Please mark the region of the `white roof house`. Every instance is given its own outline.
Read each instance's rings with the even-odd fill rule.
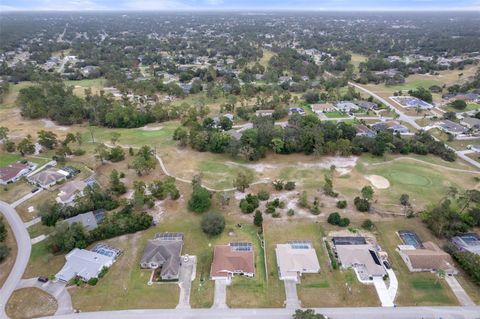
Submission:
[[[57,203],[69,204],[73,202],[76,198],[84,196],[83,195],[83,191],[87,185],[84,181],[79,180],[78,182],[74,180],[60,187],[58,195],[56,198]]]
[[[67,282],[76,277],[78,277],[83,280],[87,281],[92,278],[97,277],[104,267],[108,268],[115,262],[115,256],[108,256],[87,250],[75,248],[65,256],[66,262],[62,269],[56,274],[56,278],[62,281]]]
[[[288,279],[298,281],[300,276],[304,273],[317,273],[320,271],[320,267],[315,249],[312,247],[311,242],[305,241],[298,241],[296,242],[289,242],[286,244],[277,244],[275,249],[279,274],[279,278],[282,280]]]

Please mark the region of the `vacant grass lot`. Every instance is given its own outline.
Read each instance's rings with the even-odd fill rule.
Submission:
[[[400,230],[411,230],[415,231],[422,241],[436,241],[432,234],[426,228],[419,219],[408,219],[398,218],[391,221],[379,222],[376,223],[376,236],[380,245],[389,255],[389,260],[396,275],[399,283],[399,289],[397,294],[396,303],[403,306],[412,305],[457,305],[458,301],[449,287],[444,280],[438,279],[435,274],[427,272],[415,273],[410,272],[397,251],[395,251],[397,245],[403,244],[396,232]],[[437,244],[441,245],[437,240]]]
[[[14,291],[6,306],[6,312],[9,317],[17,319],[24,318],[33,318],[53,315],[57,309],[57,302],[53,296],[37,288],[25,288]]]
[[[441,108],[444,110],[450,112],[458,112],[460,113],[468,111],[476,110],[480,110],[480,104],[474,103],[468,103],[466,108],[462,110],[459,110],[449,106],[447,105]]]
[[[325,229],[331,229],[328,225],[321,223],[303,220],[305,221],[275,222],[265,224],[265,238],[266,238],[269,274],[269,279],[278,280],[278,275],[275,251],[276,244],[285,243],[290,240],[308,240],[312,241],[317,253],[319,259],[321,270],[319,274],[306,274],[302,276],[301,282],[297,287],[299,297],[303,307],[325,307],[348,306],[378,306],[379,302],[373,286],[360,284],[352,271],[332,270],[329,265],[328,258],[322,240],[325,233]],[[349,291],[346,284],[352,289]]]
[[[53,255],[50,251],[48,247],[48,240],[45,240],[32,246],[31,255],[25,272],[23,276],[26,279],[34,277],[43,276],[55,275],[63,266],[65,262],[64,255]]]
[[[3,167],[9,165],[18,161],[22,159],[22,158],[19,154],[3,153],[4,152],[0,153],[0,167]]]
[[[344,113],[338,111],[334,111],[332,112],[326,112],[324,113],[326,117],[331,118],[341,118],[349,116]]]

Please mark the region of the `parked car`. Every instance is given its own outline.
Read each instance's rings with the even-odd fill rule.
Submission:
[[[31,193],[35,193],[40,189],[36,187],[32,189],[31,192]]]
[[[48,282],[48,278],[44,276],[40,276],[39,278],[38,276],[38,281],[44,283]]]

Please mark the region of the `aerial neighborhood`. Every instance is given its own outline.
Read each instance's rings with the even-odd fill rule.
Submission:
[[[0,12],[0,318],[100,318],[273,318],[277,319],[368,318],[441,318],[478,319],[480,298],[480,30],[478,12],[380,11],[373,12],[273,11],[220,11],[188,11],[203,2],[209,8],[226,8],[224,1],[190,1],[186,12],[156,11],[157,1],[132,2],[131,6],[150,5],[134,11],[120,0],[118,10],[103,10],[95,0],[85,2],[86,10],[62,11],[81,2],[66,2],[50,10],[27,12],[9,0]],[[184,0],[162,2],[166,7],[180,5]],[[57,0],[41,1],[46,7]]]

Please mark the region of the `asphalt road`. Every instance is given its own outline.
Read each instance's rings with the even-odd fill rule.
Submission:
[[[15,263],[6,281],[0,290],[0,318],[7,318],[5,311],[5,307],[11,295],[19,283],[26,268],[31,252],[31,248],[30,237],[21,219],[14,209],[7,203],[0,201],[0,210],[9,224],[15,237],[17,243],[18,251]]]
[[[272,309],[181,309],[159,310],[136,310],[116,311],[83,313],[50,317],[56,319],[137,319],[244,319],[291,319],[294,309],[277,308]],[[375,307],[345,308],[328,308],[316,309],[317,312],[324,314],[333,319],[445,319],[476,319],[480,318],[480,307],[410,307],[388,308]]]

